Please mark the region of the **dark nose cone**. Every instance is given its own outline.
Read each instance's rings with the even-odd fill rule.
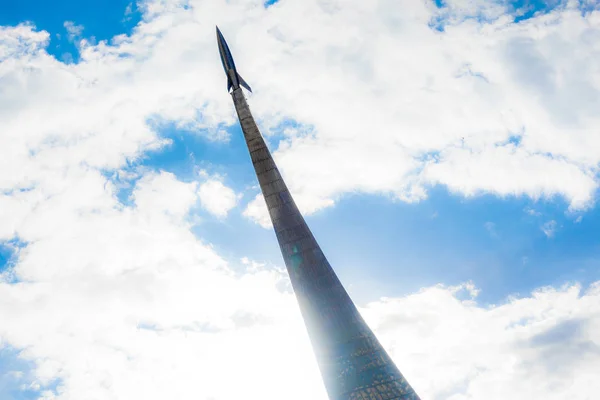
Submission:
[[[222,50],[223,46],[224,39],[222,34],[217,25],[216,30],[217,41],[220,52],[220,53],[224,52]]]
[[[227,45],[226,44],[223,36],[217,25],[216,29],[217,41],[220,56],[222,64],[226,74],[227,74],[227,70],[230,68],[228,57]]]
[[[216,29],[217,41],[222,53],[226,50],[224,49],[228,49],[228,47],[224,38],[224,37],[218,27],[217,25]]]
[[[226,74],[228,70],[231,69],[235,70],[235,64],[232,56],[226,41],[224,37],[218,27],[216,29],[218,45],[221,58]]]

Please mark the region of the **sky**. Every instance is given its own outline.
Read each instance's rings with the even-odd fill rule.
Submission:
[[[372,0],[200,0],[86,1],[0,0],[0,383],[1,399],[254,399],[327,399],[234,111],[214,36],[217,23],[227,40],[241,75],[254,88],[247,100],[287,184],[334,269],[378,337],[422,399],[592,399],[600,389],[600,307],[599,174],[600,150],[600,4],[595,0]]]

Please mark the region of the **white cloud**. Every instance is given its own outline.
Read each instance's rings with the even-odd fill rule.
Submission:
[[[186,215],[190,208],[196,201],[196,192],[197,183],[183,183],[177,180],[173,174],[162,172],[159,174],[148,174],[139,180],[133,193],[132,197],[139,211],[143,213],[154,213],[161,212],[174,217],[180,220]]]
[[[596,128],[600,122],[594,110],[600,106],[600,83],[598,77],[599,12],[583,15],[572,6],[561,7],[547,15],[514,24],[506,17],[484,24],[460,16],[441,33],[427,27],[428,22],[437,15],[434,7],[423,2],[393,2],[353,4],[325,14],[315,2],[303,2],[302,6],[281,5],[271,13],[266,31],[248,25],[233,29],[235,48],[243,56],[246,75],[257,76],[251,106],[266,127],[276,125],[277,116],[289,118],[311,127],[311,135],[286,137],[275,155],[294,195],[311,200],[302,207],[306,213],[332,204],[344,192],[386,193],[403,200],[414,201],[425,198],[427,186],[438,183],[467,196],[486,192],[504,196],[528,196],[534,199],[563,196],[574,210],[591,206],[597,185],[598,139]],[[450,15],[478,12],[491,2],[450,2]],[[314,14],[309,32],[303,22],[296,22],[292,15],[310,11]],[[251,56],[253,45],[259,53],[272,55],[267,59]]]
[[[256,222],[263,227],[267,229],[272,228],[272,224],[266,204],[264,198],[261,193],[257,194],[252,201],[248,203],[248,204],[243,212],[244,216]]]
[[[109,43],[82,43],[80,64],[66,66],[42,53],[11,63],[10,85],[1,100],[8,130],[46,132],[56,138],[42,146],[60,147],[67,157],[76,157],[94,166],[116,166],[151,146],[161,145],[147,121],[174,121],[176,126],[199,130],[214,140],[227,140],[221,125],[235,123],[230,100],[224,90],[212,24],[197,23],[201,14],[204,21],[217,19],[231,44],[242,73],[257,90],[249,102],[266,132],[289,120],[298,121],[300,129],[290,129],[274,154],[301,209],[308,213],[333,205],[344,193],[361,192],[387,195],[403,201],[419,201],[427,196],[427,188],[438,183],[467,196],[485,192],[505,196],[528,196],[534,199],[563,196],[574,210],[590,206],[597,186],[598,141],[595,131],[600,95],[598,76],[598,11],[583,15],[571,5],[517,24],[496,16],[501,7],[480,1],[451,1],[442,12],[427,2],[344,3],[344,7],[330,9],[315,0],[294,4],[283,2],[265,11],[261,2],[249,0],[227,5],[219,2],[147,2],[143,4],[144,19],[131,36],[118,36]],[[21,26],[10,31],[11,42],[3,42],[2,51],[14,51],[16,37],[26,37],[31,44],[32,28]],[[427,24],[441,15],[451,22],[442,34]],[[19,139],[9,145],[17,151],[8,162],[22,161],[23,145]],[[488,15],[490,22],[482,24],[464,15]],[[26,146],[38,150],[40,137],[32,136]],[[111,151],[117,140],[123,140],[122,153]],[[37,49],[47,42],[46,33],[36,39]],[[310,29],[299,15],[312,15]],[[73,110],[68,116],[57,118],[61,109]],[[26,64],[29,71],[43,71],[44,79],[23,69]]]
[[[35,363],[33,387],[42,388],[58,378],[60,388],[46,397],[56,399],[133,397],[158,398],[185,398],[196,392],[199,398],[239,398],[250,391],[274,398],[296,382],[310,382],[300,392],[306,397],[318,398],[323,389],[318,384],[318,371],[310,367],[312,359],[292,293],[279,290],[283,276],[280,272],[261,269],[254,262],[247,273],[237,277],[210,247],[201,243],[189,230],[185,217],[196,198],[196,184],[182,183],[169,173],[148,173],[137,182],[132,193],[133,204],[125,208],[117,201],[115,189],[102,175],[92,169],[72,168],[75,172],[55,181],[45,181],[33,189],[5,198],[2,220],[15,213],[12,228],[6,235],[15,235],[28,244],[20,253],[14,272],[20,283],[0,283],[0,312],[3,322],[0,332],[1,342],[23,350],[19,356]],[[305,368],[294,375],[278,367],[293,358]],[[287,350],[284,338],[292,339],[296,346]],[[265,376],[277,382],[265,390]],[[263,349],[274,345],[276,351],[264,353]],[[266,365],[259,371],[256,367],[257,359]],[[241,385],[229,385],[233,375]],[[232,360],[229,354],[246,354]]]
[[[532,208],[528,207],[523,210],[527,213],[527,214],[534,217],[538,217],[542,215],[542,213]]]
[[[542,225],[540,229],[541,229],[544,234],[549,238],[555,237],[554,236],[558,228],[557,225],[556,221],[552,220],[550,220]]]
[[[9,59],[22,57],[25,55],[35,55],[49,43],[49,34],[44,31],[35,31],[30,25],[22,24],[15,27],[10,27],[0,26],[0,61],[4,61]],[[2,73],[12,72],[16,65],[11,65],[8,69],[9,63],[3,65]],[[7,79],[5,85],[12,83]],[[12,59],[10,63],[15,63]],[[4,96],[0,98],[4,100]],[[10,86],[5,89],[10,89]]]
[[[597,337],[600,323],[595,311],[600,293],[598,283],[585,292],[575,285],[558,289],[548,288],[537,291],[530,297],[514,299],[503,305],[487,307],[478,306],[473,300],[459,301],[456,293],[460,288],[428,288],[417,294],[398,299],[386,299],[370,304],[364,312],[366,318],[377,331],[384,345],[390,349],[402,371],[424,399],[503,399],[508,397],[518,399],[538,398],[551,399],[587,399],[600,388],[594,373],[600,366],[600,342]]]
[[[123,218],[117,237],[112,231],[95,229],[96,236],[77,240],[76,244],[103,243],[102,248],[88,248],[77,256],[86,269],[69,275],[62,273],[42,283],[0,284],[0,313],[4,316],[0,333],[11,345],[28,348],[21,356],[36,361],[35,374],[39,385],[61,379],[56,399],[76,399],[94,394],[98,398],[188,398],[190,393],[201,399],[232,399],[241,396],[275,399],[285,393],[290,399],[326,398],[295,301],[291,294],[277,289],[283,275],[275,271],[255,267],[260,264],[247,260],[251,267],[243,276],[235,277],[212,251],[172,224],[154,226],[149,219],[140,227],[132,217]],[[600,292],[595,285],[583,294],[578,287],[541,290],[526,298],[514,299],[501,306],[482,307],[474,301],[477,291],[471,284],[456,288],[432,287],[406,297],[384,299],[370,303],[362,312],[411,383],[426,399],[503,399],[509,394],[514,398],[584,399],[598,389],[595,372],[600,365],[598,346]],[[112,256],[133,260],[144,257],[138,268],[117,271],[109,264]],[[56,271],[61,265],[52,261],[46,266]],[[463,289],[471,298],[461,301]]]
[[[443,152],[437,162],[430,162],[425,168],[422,176],[431,182],[444,183],[453,191],[469,196],[484,192],[492,193],[502,196],[517,196],[526,194],[535,199],[548,198],[556,194],[561,194],[570,199],[572,208],[580,208],[590,204],[596,185],[595,176],[590,173],[582,173],[576,165],[541,155],[527,154],[522,150],[511,146],[493,147],[494,146],[477,151],[455,148]],[[527,171],[524,175],[521,171]]]
[[[132,2],[127,5],[124,13],[125,17],[125,20],[127,20],[131,19],[131,14],[133,14],[134,10],[134,6],[133,2]]]
[[[67,31],[67,35],[69,42],[73,42],[78,39],[81,38],[82,32],[83,34],[84,26],[82,25],[78,25],[71,21],[65,21],[63,25]]]
[[[198,194],[203,208],[212,214],[218,217],[226,217],[229,211],[236,206],[238,198],[234,190],[229,187],[224,185],[218,177],[212,177],[200,184]]]

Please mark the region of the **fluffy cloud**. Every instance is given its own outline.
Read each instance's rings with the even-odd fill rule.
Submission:
[[[552,220],[543,224],[541,227],[542,232],[549,238],[553,237],[557,230],[557,225],[556,221]]]
[[[35,385],[43,386],[58,380],[58,387],[48,398],[65,399],[94,398],[188,398],[191,392],[200,399],[232,399],[240,396],[270,398],[326,398],[295,301],[288,291],[277,288],[288,284],[282,273],[253,262],[242,276],[235,276],[210,249],[197,243],[186,230],[172,225],[142,226],[122,224],[119,237],[100,235],[99,240],[111,246],[83,253],[81,263],[92,262],[99,267],[57,275],[56,279],[12,285],[0,284],[3,324],[0,333],[6,342],[23,350],[20,357],[35,361]],[[459,287],[432,287],[407,297],[382,299],[366,306],[362,312],[402,370],[424,399],[491,399],[514,398],[585,399],[599,388],[594,377],[600,362],[598,337],[600,293],[596,284],[584,292],[576,286],[536,291],[531,297],[510,300],[504,305],[486,307],[476,304],[474,287],[467,285]],[[137,259],[134,248],[148,253],[136,269],[126,265],[119,274],[111,264],[110,257]],[[144,234],[144,230],[161,228],[162,236]],[[99,256],[100,251],[108,252],[105,259]]]
[[[243,213],[244,216],[251,219],[256,222],[263,227],[268,229],[272,227],[272,224],[264,198],[261,194],[257,194],[254,198],[246,207]]]
[[[473,289],[470,285],[452,288],[436,287],[427,289],[418,294],[398,299],[386,299],[370,304],[364,311],[367,320],[374,326],[386,347],[390,349],[400,367],[425,399],[504,399],[508,397],[519,399],[539,398],[550,399],[587,399],[600,388],[594,373],[600,366],[600,342],[597,337],[600,326],[597,302],[600,296],[600,287],[597,283],[584,292],[579,286],[566,286],[560,289],[546,288],[534,292],[531,297],[510,299],[506,304],[482,308],[473,299],[458,300]]]
[[[203,208],[212,214],[218,217],[225,217],[231,209],[236,206],[238,199],[238,195],[229,187],[223,184],[219,177],[212,177],[206,176],[206,181],[200,184],[198,191],[198,195],[200,199]]]
[[[0,283],[0,312],[3,322],[0,334],[4,342],[22,351],[19,356],[34,362],[35,384],[43,388],[58,381],[58,388],[49,398],[70,399],[91,398],[185,398],[194,393],[200,398],[238,398],[249,391],[275,398],[298,379],[279,366],[294,360],[306,367],[311,365],[310,349],[294,299],[289,291],[277,289],[286,286],[281,272],[256,268],[237,277],[224,261],[191,233],[184,217],[195,195],[194,185],[179,182],[167,173],[143,178],[133,190],[134,206],[121,208],[109,192],[104,195],[113,205],[105,209],[77,210],[54,217],[57,207],[47,207],[31,217],[38,238],[20,251],[15,271],[18,283]],[[304,396],[317,397],[322,389],[318,384],[318,371],[307,367],[304,373],[311,384],[301,391]],[[298,347],[287,349],[285,338],[292,339]],[[265,391],[266,379],[278,382]],[[34,231],[24,231],[23,238],[33,238]],[[264,368],[256,369],[257,359]],[[231,386],[232,376],[239,384]]]
[[[66,176],[52,195],[28,209],[13,230],[26,245],[19,250],[10,282],[0,282],[0,313],[3,323],[0,333],[3,343],[22,350],[19,357],[33,362],[35,380],[26,384],[42,390],[47,399],[158,397],[184,398],[195,392],[202,398],[239,398],[248,390],[274,398],[297,379],[278,366],[293,358],[303,365],[311,365],[310,349],[295,302],[280,271],[254,267],[242,275],[235,275],[224,260],[192,234],[185,216],[197,200],[196,184],[180,182],[169,173],[147,173],[134,185],[131,206],[123,206],[116,197],[115,188],[101,174],[88,170],[75,177]],[[266,366],[263,370],[279,383],[265,391],[257,376],[248,375],[246,371],[255,369],[255,360],[260,358]],[[314,383],[302,390],[303,396],[316,397],[323,389],[317,385],[318,373],[313,367],[302,373]],[[293,338],[298,347],[286,349],[283,341],[274,353],[261,351],[280,338]],[[20,192],[25,206],[41,196],[42,188]],[[230,385],[232,375],[243,385]],[[232,353],[246,356],[232,358]]]
[[[284,175],[305,213],[332,204],[339,196],[349,192],[386,193],[407,202],[424,198],[430,185],[445,185],[458,194],[471,195],[484,192],[507,196],[528,196],[534,199],[563,196],[573,209],[589,207],[598,185],[597,168],[599,160],[596,109],[600,106],[598,45],[600,36],[598,11],[583,15],[573,2],[544,15],[517,23],[497,14],[497,7],[488,2],[451,2],[441,11],[428,2],[377,2],[359,4],[340,2],[334,12],[315,2],[272,6],[266,32],[245,26],[238,28],[235,50],[243,56],[247,76],[257,76],[251,106],[267,128],[277,131],[291,118],[307,129],[283,130],[286,135],[275,154]],[[313,14],[310,32],[291,16]],[[259,46],[259,54],[272,54],[268,59],[246,55],[253,46]],[[443,33],[429,27],[430,23],[441,19],[446,25]],[[486,6],[490,12],[483,22],[465,16],[480,15]]]
[[[66,66],[42,52],[49,35],[35,32],[31,27],[4,28],[0,54],[17,54],[3,68],[2,119],[7,131],[21,133],[15,137],[5,135],[12,154],[5,164],[29,163],[26,149],[49,153],[48,157],[63,153],[55,163],[69,157],[92,166],[115,168],[149,148],[161,145],[152,129],[166,121],[198,131],[217,141],[223,139],[223,126],[234,123],[231,103],[224,91],[212,25],[197,21],[218,21],[229,40],[243,75],[254,85],[256,95],[249,101],[265,132],[285,133],[276,147],[276,158],[301,208],[307,213],[332,205],[342,194],[357,191],[388,195],[409,202],[425,198],[429,185],[445,185],[458,194],[496,193],[502,196],[525,195],[534,199],[563,196],[573,209],[591,205],[597,186],[598,146],[595,128],[600,122],[595,111],[600,105],[598,12],[582,13],[572,1],[545,15],[512,24],[504,6],[482,1],[450,1],[440,10],[430,2],[304,2],[280,2],[266,9],[256,0],[228,4],[215,0],[211,2],[144,1],[144,18],[130,37],[122,35],[96,45],[81,41],[81,63]],[[36,167],[31,164],[26,181],[35,179]],[[442,21],[444,32],[431,28],[433,21]],[[298,129],[286,129],[289,121],[296,121]],[[310,30],[302,15],[311,15]],[[62,109],[73,111],[63,117]],[[478,20],[467,16],[486,16]]]
[[[195,191],[197,184],[193,183],[187,184],[177,181],[174,175],[163,172],[157,175],[153,174],[148,174],[138,181],[132,197],[139,211],[145,213],[154,213],[161,212],[172,216],[179,220],[185,216],[191,207],[197,200]]]
[[[71,21],[65,21],[63,25],[67,31],[67,33],[69,41],[74,42],[75,40],[80,38],[82,34],[84,29],[84,25],[78,25]]]
[[[532,199],[549,198],[558,193],[562,193],[570,199],[571,208],[580,208],[590,204],[596,185],[595,176],[588,172],[582,173],[579,167],[562,159],[557,159],[539,154],[530,154],[516,146],[511,144],[502,146],[492,146],[476,151],[465,148],[454,148],[443,151],[438,160],[428,162],[421,175],[431,182],[444,183],[454,192],[469,196],[484,192],[496,194],[500,196],[517,196],[527,193]],[[521,176],[522,171],[528,172]]]

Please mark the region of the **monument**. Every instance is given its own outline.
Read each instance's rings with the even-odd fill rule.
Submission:
[[[251,158],[270,216],[291,281],[314,351],[328,395],[331,400],[419,400],[418,396],[411,387],[363,319],[333,270],[297,207],[274,161],[256,124],[242,91],[242,86],[251,92],[250,87],[237,72],[233,59],[223,36],[217,26],[217,39],[220,55],[227,78],[227,87],[231,94]]]

